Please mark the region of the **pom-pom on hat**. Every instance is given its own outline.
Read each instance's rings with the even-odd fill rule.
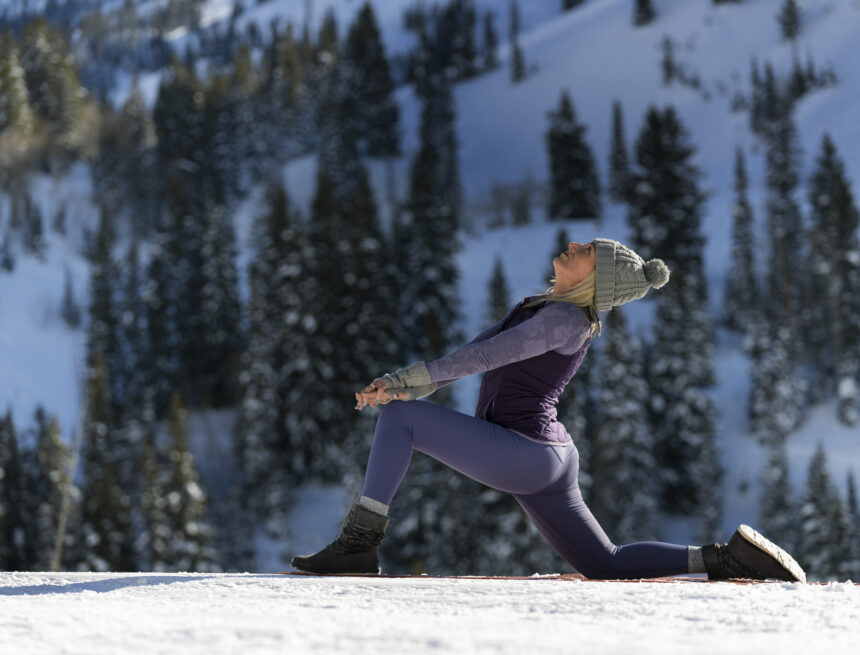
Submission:
[[[636,252],[616,241],[598,238],[593,241],[596,249],[595,289],[595,305],[598,310],[605,311],[635,299],[642,298],[651,287],[659,288],[665,285],[669,278],[670,272],[666,264],[661,259],[653,259],[645,262]]]

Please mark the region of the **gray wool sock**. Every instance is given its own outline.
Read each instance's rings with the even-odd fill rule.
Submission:
[[[689,546],[688,549],[688,573],[708,573],[705,566],[701,547]]]
[[[374,513],[384,516],[388,516],[389,506],[372,498],[365,496],[361,496],[357,504]]]

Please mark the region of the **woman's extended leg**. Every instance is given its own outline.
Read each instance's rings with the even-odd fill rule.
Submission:
[[[362,494],[386,505],[390,503],[409,466],[414,449],[424,453],[477,481],[488,486],[515,494],[529,494],[544,488],[563,471],[565,457],[559,454],[575,449],[571,446],[559,446],[534,442],[493,423],[425,401],[391,402],[382,408],[375,431]]]
[[[563,471],[566,454],[575,447],[550,445],[531,441],[498,425],[428,402],[418,401],[404,402],[396,401],[383,407],[376,428],[367,469],[363,498],[352,507],[337,539],[317,554],[293,558],[292,567],[316,574],[379,573],[378,548],[389,522],[384,510],[373,505],[389,505],[408,467],[414,448],[421,451],[483,484],[516,494],[529,494],[545,487]]]
[[[624,579],[656,577],[689,573],[689,547],[659,542],[639,542],[619,547],[613,544],[585,504],[578,486],[578,457],[574,450],[568,459],[566,469],[561,476],[545,489],[533,494],[514,494],[532,522],[558,553],[578,571],[589,578],[606,579]]]

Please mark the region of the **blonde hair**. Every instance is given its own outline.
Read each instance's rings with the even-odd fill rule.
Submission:
[[[558,302],[565,302],[579,307],[591,323],[591,336],[602,335],[602,322],[595,304],[596,278],[596,271],[592,271],[586,278],[569,290],[563,293],[554,293],[556,279],[554,275],[551,279],[553,286],[536,299],[526,304],[525,307],[530,307],[545,301]]]

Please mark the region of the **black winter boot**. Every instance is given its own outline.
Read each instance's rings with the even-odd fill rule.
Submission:
[[[792,582],[806,582],[805,572],[789,554],[750,527],[742,524],[734,534],[728,544],[713,544],[702,547],[702,555],[709,580],[723,580],[733,578],[755,579],[759,580],[774,579]]]
[[[389,520],[387,516],[383,516],[358,505],[353,504],[336,540],[314,555],[295,557],[291,563],[292,567],[300,571],[323,575],[369,574],[377,575],[381,572],[377,548],[384,536]]]

